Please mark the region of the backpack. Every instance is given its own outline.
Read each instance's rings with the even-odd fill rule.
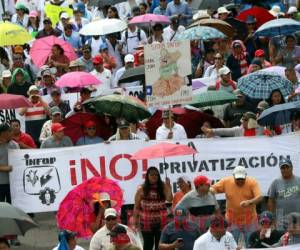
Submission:
[[[140,42],[141,40],[141,31],[139,27],[137,30],[137,37]],[[128,35],[128,30],[126,30],[125,33],[125,39],[127,43]]]

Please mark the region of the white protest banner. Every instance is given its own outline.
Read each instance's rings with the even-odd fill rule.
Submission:
[[[271,182],[280,175],[278,164],[281,157],[289,157],[294,164],[294,171],[296,175],[300,175],[300,145],[299,134],[289,134],[284,136],[244,138],[246,137],[206,139],[186,139],[179,142],[193,147],[199,152],[194,156],[185,156],[167,157],[165,165],[162,159],[146,160],[140,161],[130,160],[131,155],[138,150],[147,146],[159,143],[159,141],[150,141],[146,142],[141,140],[123,141],[116,141],[109,144],[100,144],[76,147],[33,150],[13,150],[9,152],[9,164],[13,166],[13,170],[10,174],[11,191],[13,204],[26,212],[56,211],[60,202],[72,188],[93,176],[106,176],[118,182],[124,192],[124,202],[128,204],[134,203],[134,196],[137,188],[143,181],[143,177],[147,170],[148,166],[157,166],[164,179],[165,172],[171,180],[175,192],[176,188],[176,179],[183,175],[193,178],[198,175],[205,175],[215,181],[232,174],[235,165],[244,165],[247,169],[248,175],[256,177],[265,195]],[[45,192],[51,192],[53,199],[45,201]]]
[[[0,124],[3,123],[8,123],[12,120],[17,119],[20,121],[21,125],[21,130],[24,131],[25,131],[25,117],[20,115],[19,113],[19,109],[0,109]]]
[[[260,249],[261,250],[265,249],[272,250],[299,250],[300,248],[300,244],[295,244],[297,245],[292,245],[288,246],[280,247],[260,248],[246,248],[249,250],[256,250]]]
[[[188,86],[189,82],[187,75],[191,75],[191,62],[190,41],[181,41],[179,42],[172,42],[146,45],[144,48],[145,58],[145,71],[147,103],[149,107],[160,107],[165,105],[169,105],[190,103],[192,100],[192,86]]]
[[[131,87],[125,87],[124,89],[125,95],[128,95],[138,97],[142,95],[143,93],[143,86],[133,86]]]
[[[79,93],[62,93],[61,98],[63,101],[67,101],[69,103],[71,110],[72,110],[75,104],[80,98],[80,97]],[[50,103],[52,100],[51,95],[45,95],[43,97],[42,95],[42,99],[47,103]]]

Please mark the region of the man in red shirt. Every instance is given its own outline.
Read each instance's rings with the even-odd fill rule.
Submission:
[[[36,148],[34,141],[30,135],[26,133],[21,131],[21,125],[19,120],[17,119],[15,119],[10,121],[10,125],[12,129],[12,139],[17,143],[18,143],[21,149],[31,149]]]

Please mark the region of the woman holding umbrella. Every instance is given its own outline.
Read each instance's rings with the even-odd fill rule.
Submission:
[[[143,250],[152,250],[155,244],[155,250],[157,250],[162,228],[164,227],[167,222],[167,212],[166,201],[171,202],[173,198],[171,184],[168,178],[165,183],[162,181],[158,170],[156,167],[150,167],[147,171],[144,184],[139,187],[136,193],[135,197],[134,214],[134,218],[135,226],[141,230],[143,237],[144,243]]]
[[[62,47],[58,44],[54,44],[52,47],[52,53],[48,59],[47,64],[50,67],[56,67],[57,71],[56,76],[60,76],[67,72],[68,67],[70,62],[69,58],[64,54],[64,51]]]

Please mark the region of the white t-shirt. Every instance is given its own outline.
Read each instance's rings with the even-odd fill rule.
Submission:
[[[167,27],[163,29],[163,38],[165,42],[167,42],[171,41],[171,37],[173,42],[174,37],[179,34],[183,33],[185,31],[185,27],[181,25],[180,24],[177,30],[175,35],[174,36],[175,31],[169,26],[167,26]]]
[[[74,249],[75,250],[85,250],[85,249],[77,245],[76,245]],[[57,250],[58,248],[58,246],[52,249],[53,250]]]
[[[171,139],[177,139],[175,140],[183,139],[187,139],[187,135],[185,130],[183,126],[179,124],[174,122],[174,124],[172,130],[173,134],[173,138]],[[170,129],[168,128],[163,124],[157,129],[156,134],[156,140],[166,140],[170,131]]]
[[[97,90],[97,92],[99,92],[111,89],[112,87],[112,76],[111,71],[105,68],[104,69],[102,73],[101,73],[95,70],[97,69],[92,70],[94,71],[89,72],[102,82],[101,84],[95,86]],[[96,93],[98,95],[102,93]]]
[[[141,28],[140,31],[140,39],[139,41],[138,34],[138,30],[137,26],[134,32],[129,31],[131,30],[129,29],[125,30],[122,34],[121,39],[121,41],[124,45],[124,50],[125,54],[134,54],[136,50],[134,49],[136,48],[141,44],[147,44],[147,37],[145,33]],[[126,40],[126,31],[128,32],[128,36]]]
[[[91,53],[93,58],[94,57],[101,52],[99,51],[100,49],[101,44],[105,42],[103,40],[100,36],[98,40],[97,40],[93,38],[92,37],[91,46],[91,50],[92,48]]]
[[[194,244],[193,250],[236,250],[237,246],[237,245],[231,233],[230,232],[226,232],[224,236],[218,241],[211,233],[209,229],[208,231],[197,239]]]

